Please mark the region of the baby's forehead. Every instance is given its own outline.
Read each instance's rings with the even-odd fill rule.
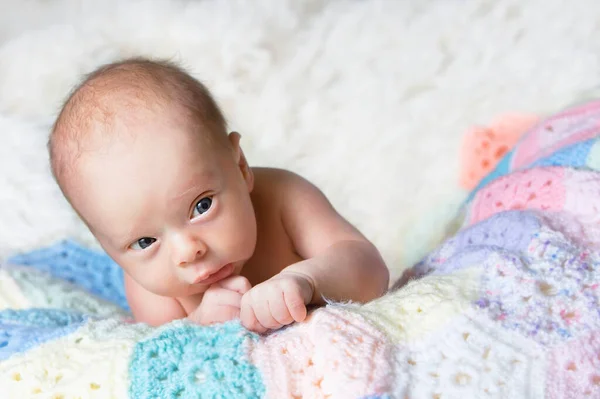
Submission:
[[[134,59],[100,68],[85,79],[68,98],[57,119],[49,141],[52,169],[61,187],[66,181],[67,175],[75,171],[78,159],[83,155],[91,156],[97,151],[109,151],[112,143],[130,144],[133,140],[150,139],[149,132],[157,133],[154,125],[167,126],[159,133],[169,135],[175,132],[187,135],[189,139],[197,140],[192,145],[208,146],[217,143],[223,147],[229,147],[223,115],[206,88],[183,70],[168,63]]]

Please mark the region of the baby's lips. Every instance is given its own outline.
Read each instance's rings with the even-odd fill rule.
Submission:
[[[204,273],[199,276],[196,277],[192,282],[192,284],[198,284],[211,277],[212,274],[215,274],[213,273]]]
[[[200,283],[208,285],[227,277],[233,272],[233,265],[230,263],[211,273],[205,274],[196,278],[192,284],[200,284]]]

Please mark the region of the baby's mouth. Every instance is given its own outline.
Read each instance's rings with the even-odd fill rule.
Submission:
[[[214,283],[227,277],[232,274],[234,268],[233,264],[229,263],[216,271],[210,275],[197,278],[192,284],[198,284],[209,285]]]

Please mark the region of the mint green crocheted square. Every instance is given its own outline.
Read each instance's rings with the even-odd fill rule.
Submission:
[[[247,353],[247,344],[257,336],[240,327],[238,321],[212,326],[198,326],[179,322],[175,322],[158,331],[158,335],[138,343],[135,348],[130,366],[130,398],[188,399],[214,399],[259,398],[264,395],[265,389],[258,369],[250,363]]]

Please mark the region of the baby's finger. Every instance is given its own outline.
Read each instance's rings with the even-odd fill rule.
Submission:
[[[267,329],[262,326],[259,322],[249,301],[243,298],[240,313],[240,318],[243,326],[249,330],[259,333],[264,333]]]
[[[290,314],[294,321],[299,322],[304,321],[307,315],[307,311],[305,303],[303,298],[299,292],[294,290],[289,291],[284,291],[284,300],[288,310]]]
[[[242,295],[236,291],[231,290],[223,288],[217,286],[213,286],[207,290],[204,294],[203,301],[206,305],[215,304],[212,306],[217,306],[222,305],[227,306],[231,306],[235,307],[239,310],[241,306]]]
[[[224,306],[218,306],[214,308],[214,311],[210,312],[202,317],[199,324],[206,325],[226,322],[240,317],[240,311],[239,307],[223,305]]]
[[[268,301],[268,306],[272,317],[278,324],[283,325],[287,325],[293,322],[294,320],[289,311],[282,292],[280,297],[272,299]]]
[[[275,320],[271,313],[269,306],[267,301],[264,301],[262,305],[254,308],[254,313],[259,323],[264,327],[268,329],[276,329],[281,327],[281,324]]]
[[[232,276],[222,280],[216,283],[220,287],[230,290],[235,291],[243,295],[252,288],[252,287],[248,279],[242,276],[236,275],[237,276]]]

